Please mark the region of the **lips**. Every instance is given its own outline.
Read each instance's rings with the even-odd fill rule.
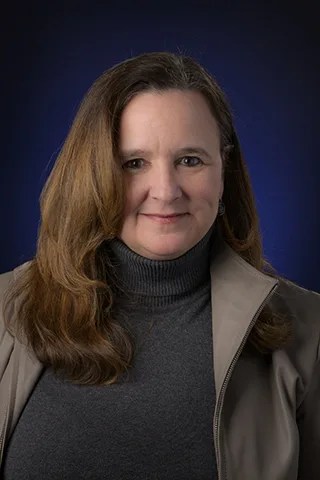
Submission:
[[[173,225],[178,223],[189,214],[185,213],[171,213],[169,214],[141,214],[144,216],[150,221],[156,224],[161,225],[168,225],[172,224]]]
[[[152,213],[150,214],[142,214],[142,215],[155,217],[164,218],[170,218],[183,215],[186,215],[186,213],[180,213],[164,214]]]

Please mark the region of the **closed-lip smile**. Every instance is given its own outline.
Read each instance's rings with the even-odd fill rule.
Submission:
[[[153,213],[147,214],[144,213],[141,215],[150,216],[164,218],[168,218],[178,216],[184,215],[187,213],[180,213],[164,214]]]
[[[175,224],[179,222],[189,214],[185,213],[180,213],[160,214],[143,214],[145,213],[141,214],[144,216],[152,222],[157,224],[160,225],[166,225]]]

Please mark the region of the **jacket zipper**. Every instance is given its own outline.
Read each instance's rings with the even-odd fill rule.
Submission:
[[[221,437],[220,421],[223,403],[224,398],[226,389],[228,384],[235,365],[238,360],[241,353],[254,324],[256,322],[257,318],[268,301],[278,287],[279,283],[277,283],[272,289],[267,296],[255,314],[250,323],[239,347],[229,366],[221,388],[217,404],[216,412],[217,412],[214,425],[215,444],[216,446],[217,460],[218,480],[227,480],[227,476],[226,472],[225,463],[226,463],[223,455],[221,451],[221,447],[220,443]]]

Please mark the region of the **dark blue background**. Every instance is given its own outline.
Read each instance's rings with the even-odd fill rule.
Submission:
[[[304,2],[294,7],[293,2],[225,1],[187,1],[165,2],[140,1],[114,2],[80,2],[11,2],[7,14],[2,13],[1,141],[0,199],[1,227],[0,273],[28,260],[34,254],[39,217],[38,199],[44,182],[66,135],[82,96],[94,80],[114,63],[146,51],[167,50],[193,55],[209,69],[226,92],[233,109],[237,129],[252,178],[260,215],[266,256],[282,274],[308,288],[320,291],[320,225],[319,218],[320,196],[319,122],[320,100],[320,39],[316,2]]]

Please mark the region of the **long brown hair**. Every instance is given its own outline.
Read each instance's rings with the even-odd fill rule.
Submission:
[[[117,289],[112,263],[103,246],[120,232],[124,206],[124,189],[122,171],[117,158],[119,124],[122,111],[131,99],[140,92],[148,90],[162,91],[168,89],[193,90],[202,93],[219,125],[225,184],[223,198],[226,208],[225,215],[216,219],[225,241],[248,262],[260,271],[268,271],[268,275],[276,275],[264,258],[258,219],[252,188],[233,123],[232,115],[224,94],[213,77],[192,58],[167,52],[142,54],[116,65],[104,73],[95,81],[83,100],[59,155],[41,194],[41,220],[35,258],[21,271],[7,298],[6,305],[17,300],[17,321],[13,326],[7,318],[8,328],[26,340],[40,361],[63,373],[73,382],[85,384],[115,383],[122,372],[130,366],[134,352],[132,340],[113,315],[113,307]],[[283,345],[289,334],[289,324],[267,306],[261,313],[250,337],[251,344],[261,351],[270,351]]]

